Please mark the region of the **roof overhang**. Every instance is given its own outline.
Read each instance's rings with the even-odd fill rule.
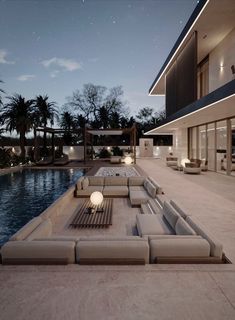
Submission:
[[[104,129],[90,130],[88,128],[87,132],[93,135],[121,135],[123,134],[123,130],[106,130]]]
[[[170,53],[153,83],[150,88],[149,95],[165,95],[165,76],[168,71],[183,49],[187,42],[195,31],[197,31],[198,43],[198,63],[204,59],[222,40],[235,26],[235,0],[225,0],[221,1],[217,0],[201,0],[196,7]]]
[[[210,122],[218,121],[223,119],[235,117],[235,80],[232,81],[220,88],[214,91],[206,96],[182,109],[168,118],[158,127],[145,133],[145,135],[159,134],[170,133],[168,132],[174,133],[174,131],[180,128],[186,128],[201,125]]]

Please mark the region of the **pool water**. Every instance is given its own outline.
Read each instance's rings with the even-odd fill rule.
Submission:
[[[0,176],[0,245],[6,242],[11,236],[31,219],[37,216],[56,200],[60,196],[72,185],[76,182],[79,177],[85,175],[85,169],[23,169],[23,170]]]

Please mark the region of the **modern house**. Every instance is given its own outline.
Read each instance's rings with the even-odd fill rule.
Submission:
[[[149,95],[165,95],[166,119],[156,128],[145,134],[156,134],[173,133],[173,150],[178,159],[189,158],[207,159],[209,170],[235,176],[235,0],[201,0],[196,7],[154,81],[149,90]]]

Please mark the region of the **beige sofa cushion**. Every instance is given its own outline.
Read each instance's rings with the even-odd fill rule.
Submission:
[[[120,163],[121,161],[121,156],[111,156],[110,159],[110,163]]]
[[[176,160],[167,160],[166,163],[166,165],[170,167],[173,166],[177,166],[178,165],[178,161]]]
[[[210,246],[208,242],[204,239],[199,239],[189,238],[187,239],[176,238],[172,239],[166,239],[150,240],[150,248],[151,262],[154,262],[156,257],[209,257],[210,253]]]
[[[71,241],[8,241],[1,249],[2,260],[3,264],[53,264],[57,263],[62,264],[75,263],[75,242]]]
[[[196,233],[200,235],[208,241],[210,245],[210,255],[214,257],[217,257],[222,258],[223,251],[223,247],[221,243],[206,229],[198,219],[192,216],[188,216],[186,219],[187,223],[194,229]]]
[[[89,180],[86,176],[82,181],[82,189],[85,190],[88,188],[89,184]]]
[[[148,181],[144,184],[144,186],[148,193],[152,198],[155,198],[156,194],[156,186],[154,186],[152,182],[150,180],[146,180]]]
[[[199,174],[201,173],[201,168],[199,167],[183,167],[183,171],[184,173]]]
[[[105,186],[103,190],[103,195],[106,196],[116,196],[123,197],[128,196],[129,192],[128,187],[126,186]]]
[[[142,186],[129,186],[129,190],[132,191],[145,191],[144,187]]]
[[[96,235],[92,236],[84,236],[79,239],[82,241],[114,241],[112,240],[119,241],[129,241],[138,240],[142,240],[142,238],[138,236],[128,236],[122,235],[124,236],[102,235]]]
[[[43,221],[41,217],[36,217],[31,220],[19,230],[9,239],[11,240],[15,240],[19,241],[20,240],[24,240],[39,224]]]
[[[129,195],[130,201],[132,206],[140,206],[142,204],[147,203],[148,199],[149,199],[149,197],[146,191],[145,190],[141,191],[129,190]]]
[[[83,176],[79,178],[76,183],[76,188],[79,190],[83,189],[82,188],[82,182],[84,178]]]
[[[71,234],[71,236],[67,235],[68,236],[64,235],[66,236],[60,235],[52,235],[47,237],[37,238],[33,239],[33,241],[72,241],[76,242],[80,240],[80,237],[76,236],[72,236]]]
[[[100,176],[89,176],[87,177],[89,181],[89,186],[103,186],[104,184],[104,177]]]
[[[28,241],[32,240],[36,238],[43,237],[47,237],[51,235],[52,231],[52,223],[50,219],[46,219],[48,220],[44,220],[41,224],[37,226],[34,230],[26,239]]]
[[[165,201],[163,205],[163,214],[166,219],[173,229],[175,229],[175,226],[177,221],[180,216],[176,210],[166,201]]]
[[[105,177],[105,186],[127,186],[128,178],[126,177]]]
[[[171,234],[169,235],[149,235],[148,238],[149,241],[153,240],[166,239],[182,239],[180,240],[185,239],[204,239],[201,236],[197,235],[179,235]]]
[[[81,197],[86,197],[91,195],[92,193],[92,192],[96,191],[100,191],[102,194],[103,190],[103,186],[89,186],[85,189],[81,190],[77,190],[76,192],[76,196]]]
[[[162,187],[155,181],[156,180],[151,177],[149,177],[149,179],[153,184],[156,188],[156,193],[158,194],[162,194],[163,192]]]
[[[180,214],[182,218],[187,219],[185,218],[191,214],[186,213],[183,209],[182,211],[182,207],[181,209],[176,202],[172,200],[170,200],[170,203],[175,210]]]
[[[140,236],[153,235],[171,234],[174,232],[167,223],[163,220],[163,216],[160,214],[154,215],[156,214],[137,214],[136,217],[137,226],[138,232]]]
[[[129,177],[129,182],[128,180],[129,187],[134,186],[142,186],[144,185],[145,177],[139,176],[135,176],[133,177]]]
[[[196,235],[196,233],[182,217],[179,217],[177,221],[175,227],[175,231],[177,235]]]
[[[125,263],[126,260],[127,265],[130,260],[134,262],[135,261],[142,261],[142,263],[149,263],[149,246],[147,241],[143,239],[127,240],[90,240],[82,240],[77,243],[76,248],[76,258],[78,263],[91,263],[98,264],[100,261],[107,262],[107,264],[112,263]]]

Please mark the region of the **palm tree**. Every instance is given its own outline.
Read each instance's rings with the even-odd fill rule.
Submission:
[[[60,127],[65,130],[64,135],[64,140],[67,145],[71,144],[73,139],[72,138],[71,130],[73,130],[74,129],[76,125],[74,116],[68,111],[64,111],[61,115],[60,122]]]
[[[72,130],[70,129],[74,129],[75,125],[75,120],[73,116],[70,112],[66,111],[64,111],[61,115],[60,123],[60,127],[64,129],[64,130],[69,132],[70,131]]]
[[[46,95],[42,96],[38,95],[34,101],[34,110],[35,108],[34,115],[35,119],[37,119],[36,125],[42,126],[42,127],[46,128],[49,121],[51,126],[54,124],[54,120],[58,120],[58,112],[56,108],[56,103],[52,101],[53,102],[48,102],[49,97]],[[44,151],[46,148],[46,131],[44,131]]]
[[[6,97],[10,101],[2,107],[0,117],[1,121],[1,125],[6,125],[6,130],[11,132],[15,130],[20,136],[20,140],[21,156],[25,159],[25,148],[26,136],[25,138],[26,133],[30,131],[33,123],[32,120],[33,100],[27,100],[19,94],[16,94],[11,97]]]

